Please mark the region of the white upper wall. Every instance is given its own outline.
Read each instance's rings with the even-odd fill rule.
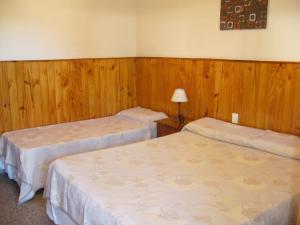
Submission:
[[[220,31],[219,26],[221,0],[138,0],[137,41],[138,45],[137,52],[138,56],[184,57],[199,58],[245,59],[250,60],[259,60],[300,61],[300,0],[269,0],[268,25],[267,30]]]
[[[0,60],[21,60],[83,58],[122,57],[136,56],[136,0],[26,0],[0,0]]]
[[[269,0],[268,28],[264,30],[219,31],[219,25],[221,0],[41,0],[0,0],[0,60],[26,60],[80,58],[97,58],[143,56],[166,57],[211,58],[259,60],[300,61],[300,0]]]

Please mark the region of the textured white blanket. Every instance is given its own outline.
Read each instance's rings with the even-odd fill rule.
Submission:
[[[168,136],[135,144],[63,158],[58,160],[51,164],[45,189],[45,195],[48,200],[47,213],[56,224],[115,225],[262,225],[293,225],[296,221],[297,206],[300,194],[300,161],[275,155],[251,148],[222,142],[200,136],[186,131]]]
[[[151,132],[156,130],[155,124],[141,122],[122,116],[115,116],[61,124],[21,130],[5,133],[0,138],[0,169],[5,169],[11,179],[16,180],[20,187],[19,203],[23,203],[32,198],[37,190],[43,188],[45,183],[48,167],[51,162],[56,159],[64,156],[79,153],[136,142],[151,138]]]

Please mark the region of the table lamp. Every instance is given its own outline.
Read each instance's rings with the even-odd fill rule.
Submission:
[[[181,108],[180,110],[181,103],[189,102],[188,101],[184,88],[183,90],[183,88],[179,88],[175,90],[172,97],[171,101],[177,103],[178,103],[178,116],[177,118],[181,126],[184,122],[184,117],[181,113]]]

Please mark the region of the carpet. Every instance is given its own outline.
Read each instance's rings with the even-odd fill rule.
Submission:
[[[18,203],[19,188],[16,182],[9,179],[5,173],[0,172],[0,225],[53,225],[53,224],[46,214],[46,207],[45,209],[46,202],[43,198],[43,192],[41,191],[31,200],[24,204],[19,206]]]

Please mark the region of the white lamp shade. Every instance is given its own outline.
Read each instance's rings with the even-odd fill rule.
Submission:
[[[173,102],[182,103],[189,101],[188,100],[184,89],[180,88],[179,88],[174,91],[171,101]]]

